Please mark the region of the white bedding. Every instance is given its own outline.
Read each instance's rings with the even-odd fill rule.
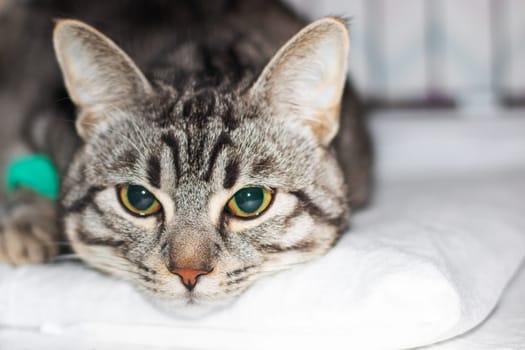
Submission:
[[[525,349],[525,302],[523,302],[523,297],[525,293],[525,269],[522,265],[518,274],[506,291],[497,307],[486,321],[473,330],[452,340],[444,342],[440,344],[424,348],[424,350],[516,350]]]
[[[44,348],[55,349],[83,348],[114,349],[119,344],[127,349],[155,347],[214,349],[266,349],[297,348],[316,349],[329,346],[334,349],[399,349],[425,345],[461,334],[480,324],[494,310],[504,289],[522,263],[525,251],[525,118],[467,120],[418,116],[399,118],[391,115],[376,118],[372,126],[377,141],[379,181],[373,207],[354,216],[352,229],[328,256],[316,262],[269,278],[259,283],[229,308],[203,319],[192,321],[168,318],[151,307],[127,284],[74,264],[39,266],[16,269],[0,265],[0,349]],[[485,325],[462,339],[442,344],[439,350],[463,349],[462,345],[482,344],[479,338],[468,338],[486,329],[504,334],[505,312],[497,311]],[[513,333],[513,344],[525,343],[525,331]],[[515,283],[514,287],[525,293],[525,283]],[[499,314],[500,322],[491,328],[491,319]],[[507,302],[506,310],[522,310]],[[511,311],[513,319],[520,320],[524,316]],[[499,344],[491,343],[487,349],[500,349]],[[488,338],[498,339],[497,333]]]

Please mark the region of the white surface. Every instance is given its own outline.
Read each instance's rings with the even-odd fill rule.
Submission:
[[[468,178],[472,176],[488,175],[508,170],[525,170],[525,109],[516,111],[497,114],[486,114],[466,117],[451,113],[424,111],[407,111],[384,112],[375,116],[372,121],[374,140],[377,144],[377,162],[379,177],[395,180],[412,179],[420,181],[450,177]]]
[[[230,308],[202,320],[188,321],[168,318],[150,307],[130,286],[78,265],[68,264],[13,269],[6,266],[0,266],[0,323],[5,328],[0,333],[0,349],[30,348],[38,342],[40,348],[65,349],[72,344],[86,346],[102,343],[98,348],[118,348],[114,343],[130,349],[146,346],[221,349],[316,349],[328,347],[332,349],[397,349],[422,345],[461,334],[477,325],[489,315],[525,255],[525,156],[524,147],[525,119],[490,120],[419,118],[377,118],[372,125],[378,143],[380,180],[374,205],[370,209],[355,216],[352,230],[328,256],[314,263],[261,281]],[[455,340],[438,349],[459,349]],[[517,332],[515,344],[525,340],[525,334]],[[484,151],[482,139],[492,145]],[[497,326],[495,333],[489,339],[498,339]],[[402,163],[396,169],[394,159]],[[502,163],[498,153],[506,160]]]
[[[523,302],[523,297],[525,293],[525,268],[522,266],[519,274],[509,287],[495,311],[490,316],[485,322],[475,329],[459,337],[441,344],[429,347],[421,348],[423,350],[521,350],[525,349],[525,302]]]

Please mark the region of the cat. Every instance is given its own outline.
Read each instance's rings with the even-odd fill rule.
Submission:
[[[61,191],[57,203],[23,187],[3,196],[0,212],[0,262],[16,265],[49,261],[70,247],[87,264],[115,276],[125,278],[167,310],[190,304],[211,304],[234,299],[263,276],[318,258],[328,252],[347,228],[350,211],[367,203],[371,185],[371,147],[358,99],[346,80],[349,45],[347,22],[337,17],[324,17],[308,25],[279,1],[258,0],[232,1],[109,1],[71,2],[54,0],[18,2],[3,2],[0,25],[0,47],[0,115],[3,120],[1,166],[14,157],[28,152],[50,156],[61,178]]]

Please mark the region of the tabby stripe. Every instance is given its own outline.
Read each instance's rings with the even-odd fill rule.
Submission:
[[[134,166],[137,161],[138,157],[136,150],[132,149],[128,149],[118,156],[118,160],[117,164],[121,166],[125,164],[127,166],[130,168]]]
[[[100,222],[104,227],[113,232],[119,232],[123,234],[127,233],[128,239],[132,239],[131,235],[129,234],[127,230],[123,230],[121,226],[119,226],[113,222],[111,220],[108,216],[102,216]]]
[[[140,285],[140,287],[144,289],[154,293],[154,294],[158,294],[159,293],[159,289],[154,287],[152,287],[148,285]]]
[[[222,212],[219,219],[219,224],[217,228],[217,230],[223,242],[226,242],[227,238],[226,221],[226,217],[224,213],[224,211],[222,211]]]
[[[204,181],[209,181],[213,172],[215,165],[217,159],[221,151],[228,145],[232,145],[232,141],[230,137],[226,132],[222,132],[219,136],[217,140],[212,149],[208,163],[208,168],[204,176]]]
[[[180,178],[182,174],[181,174],[180,151],[179,144],[177,140],[173,134],[171,133],[167,133],[162,135],[162,140],[170,149],[172,153],[173,162],[175,171],[177,177]]]
[[[223,182],[223,186],[225,189],[229,189],[233,187],[235,184],[238,178],[240,170],[239,165],[239,163],[235,160],[230,160],[227,164],[226,168],[225,169],[225,176]]]
[[[152,156],[148,159],[147,164],[147,176],[149,183],[153,186],[157,188],[161,188],[161,170],[160,161],[158,157],[156,156]]]
[[[165,219],[163,211],[162,213],[162,220],[160,224],[160,226],[157,230],[156,236],[155,238],[157,243],[155,244],[159,244],[161,241],[162,235],[164,234],[165,228]]]
[[[284,227],[289,228],[292,223],[293,220],[302,214],[305,210],[302,204],[298,204],[295,208],[284,220]]]
[[[86,209],[86,208],[89,204],[93,202],[95,196],[101,191],[105,189],[105,187],[99,186],[91,186],[87,191],[82,197],[73,202],[74,203],[70,206],[65,208],[65,211],[69,213],[77,213],[81,212]]]
[[[192,159],[193,163],[194,164],[198,164],[199,161],[202,161],[202,154],[206,153],[205,152],[205,143],[207,138],[205,137],[201,137],[199,142],[198,147],[194,152],[194,154],[197,156]]]
[[[221,114],[221,118],[226,130],[229,131],[235,130],[239,125],[239,121],[234,114],[233,106],[227,105],[224,112]]]
[[[99,216],[104,217],[106,214],[102,208],[100,208],[100,207],[96,202],[92,202],[92,203],[89,207],[96,212]]]
[[[173,125],[173,121],[172,118],[175,108],[177,101],[175,100],[176,101],[171,101],[165,104],[162,109],[159,113],[158,119],[156,120],[158,125],[162,128],[166,129]]]
[[[343,226],[344,222],[344,216],[332,217],[323,211],[320,207],[316,205],[308,195],[304,191],[298,190],[300,191],[291,192],[291,194],[295,195],[301,203],[306,211],[312,216],[317,218],[330,225],[339,227]]]
[[[235,279],[236,280],[231,280],[226,283],[227,286],[229,286],[233,285],[238,284],[246,280],[251,276],[249,275],[248,275]]]
[[[122,240],[118,240],[111,238],[93,237],[87,232],[81,229],[77,230],[77,236],[80,241],[85,244],[88,245],[107,246],[115,248],[122,246],[126,243]]]
[[[167,240],[165,241],[161,244],[160,249],[162,255],[165,255],[167,251],[168,245],[169,244]]]
[[[146,282],[152,283],[156,283],[157,282],[153,279],[149,277],[144,275],[140,275],[141,278]]]
[[[141,270],[147,273],[154,275],[158,272],[157,271],[150,268],[145,265],[141,261],[137,260],[133,260],[129,258],[124,256],[123,258],[132,264],[136,266]]]
[[[255,265],[250,265],[243,268],[237,269],[226,273],[227,276],[230,277],[239,275],[257,266]]]
[[[236,284],[238,285],[232,285],[227,288],[224,289],[224,293],[229,294],[232,296],[238,295],[244,290],[245,290],[246,285],[240,285]]]
[[[259,174],[259,173],[264,172],[268,172],[274,169],[275,167],[275,162],[273,159],[269,158],[262,158],[253,163],[252,167],[252,171],[253,171]]]
[[[120,227],[114,225],[107,216],[106,214],[107,214],[96,202],[92,202],[88,207],[100,216],[100,221],[105,227],[111,231],[115,232],[119,232],[122,231]]]
[[[153,275],[157,274],[157,271],[146,266],[141,262],[139,261],[134,261],[133,263],[142,270]]]
[[[191,156],[192,152],[192,138],[188,135],[191,135],[189,130],[189,126],[187,123],[185,126],[185,131],[186,139],[185,137],[186,153],[186,163],[190,165],[195,163]],[[199,154],[196,158],[200,159],[201,155]]]
[[[308,252],[317,246],[313,241],[309,240],[304,240],[289,246],[282,247],[276,244],[264,244],[258,246],[259,250],[262,250],[267,253],[280,253],[292,251]]]
[[[121,228],[115,225],[114,224],[107,216],[107,213],[95,202],[93,202],[89,205],[89,209],[93,210],[96,213],[100,216],[100,221],[104,226],[106,228],[114,232],[121,232],[122,230]],[[131,237],[127,237],[130,238],[131,240]]]

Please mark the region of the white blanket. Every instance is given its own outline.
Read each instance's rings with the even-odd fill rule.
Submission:
[[[453,339],[433,346],[425,347],[424,350],[521,350],[525,349],[525,304],[523,301],[523,296],[525,292],[525,266],[522,266],[519,273],[507,289],[497,307],[487,320],[473,330]]]
[[[495,307],[503,291],[525,257],[525,140],[525,120],[510,118],[506,120],[445,120],[432,117],[424,120],[378,118],[374,124],[374,133],[378,141],[380,177],[373,206],[354,217],[352,228],[333,251],[318,261],[274,276],[258,283],[229,308],[200,320],[172,319],[158,312],[127,284],[74,264],[64,264],[18,268],[0,266],[0,325],[9,336],[0,337],[0,343],[10,344],[9,349],[24,348],[17,334],[37,331],[50,335],[39,339],[39,345],[75,344],[76,349],[90,348],[91,344],[125,344],[127,349],[144,349],[148,346],[208,349],[317,349],[327,347],[334,349],[401,349],[429,344],[463,333],[482,322]]]

